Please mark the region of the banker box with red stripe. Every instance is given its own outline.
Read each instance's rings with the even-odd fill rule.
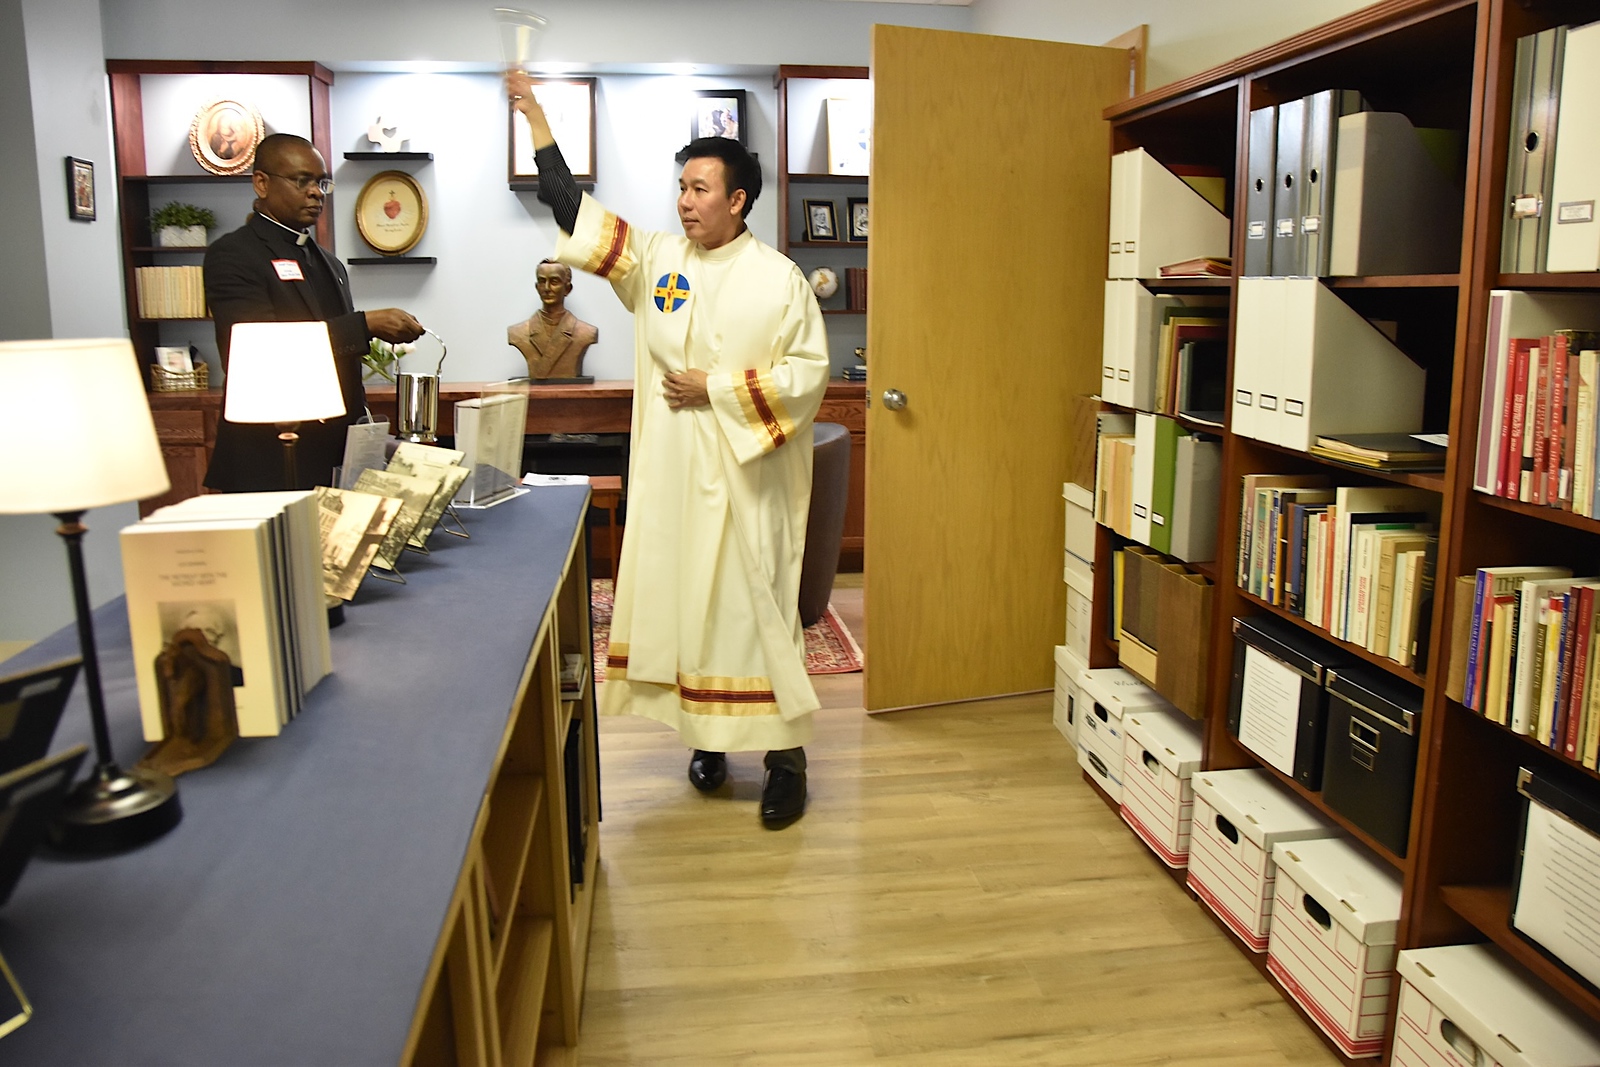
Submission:
[[[1275,843],[1337,836],[1339,831],[1318,813],[1278,785],[1264,769],[1202,771],[1193,776],[1194,802],[1187,881],[1190,888],[1253,952],[1266,952],[1277,875],[1271,852]]]
[[[1193,805],[1192,776],[1200,766],[1202,751],[1199,724],[1173,709],[1144,708],[1124,714],[1124,737],[1122,818],[1165,864],[1173,868],[1183,868],[1189,863],[1191,814]]]
[[[1401,902],[1401,881],[1360,846],[1335,838],[1275,843],[1273,854],[1277,875],[1268,951],[1268,968],[1285,989],[1348,1058],[1380,1056],[1387,1029],[1389,999],[1393,992],[1397,929]]]
[[[1409,950],[1399,953],[1398,970],[1401,983],[1391,1066],[1400,1067],[1585,1067],[1600,1063],[1600,1026],[1579,1014],[1571,1005],[1554,997],[1545,986],[1493,945],[1473,944]]]

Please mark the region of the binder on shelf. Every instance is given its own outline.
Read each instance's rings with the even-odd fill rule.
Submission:
[[[1139,147],[1113,156],[1110,249],[1108,277],[1115,279],[1156,278],[1164,265],[1202,257],[1227,257],[1229,253],[1229,221],[1206,196]]]
[[[1242,274],[1249,277],[1270,276],[1273,272],[1272,250],[1273,244],[1273,208],[1276,172],[1277,106],[1271,105],[1250,111],[1248,143],[1245,243]]]
[[[1517,339],[1542,337],[1563,329],[1600,330],[1600,297],[1592,293],[1565,293],[1515,290],[1491,290],[1489,300],[1476,453],[1474,460],[1474,489],[1493,495],[1508,495],[1505,477],[1509,472],[1501,466],[1511,444],[1508,440],[1515,388],[1514,369],[1511,362],[1512,342]]]
[[[1600,200],[1600,21],[1568,29],[1561,66],[1561,82],[1556,133],[1554,172],[1551,190],[1548,248],[1545,269],[1551,272],[1600,271],[1600,220],[1596,216],[1596,202]]]
[[[1233,680],[1230,691],[1229,730],[1241,744],[1267,763],[1311,790],[1321,789],[1327,708],[1325,684],[1328,670],[1348,666],[1351,661],[1345,653],[1272,615],[1233,618],[1234,650]]]
[[[1406,856],[1422,710],[1422,691],[1369,667],[1353,666],[1329,670],[1326,684],[1329,706],[1322,789],[1327,807],[1343,815],[1399,857]]]
[[[1425,373],[1379,331],[1330,290],[1313,278],[1250,278],[1239,281],[1232,426],[1234,433],[1307,452],[1318,436],[1336,433],[1412,432],[1421,428]]]
[[[1163,311],[1184,304],[1180,297],[1152,293],[1139,282],[1132,280],[1108,280],[1106,284],[1101,395],[1107,402],[1148,411],[1154,406],[1154,378]]]
[[[1600,870],[1600,805],[1595,802],[1593,784],[1520,768],[1516,787],[1521,799],[1521,833],[1515,862],[1510,928],[1586,986],[1591,993],[1600,993],[1600,951],[1588,932],[1600,927],[1600,899],[1592,890],[1595,873]]]
[[[1330,246],[1338,123],[1343,116],[1364,110],[1366,104],[1359,91],[1329,89],[1307,96],[1305,100],[1299,241],[1300,257],[1294,269],[1280,269],[1274,273],[1285,275],[1325,276],[1329,274]]]
[[[1550,231],[1550,212],[1562,64],[1568,28],[1563,25],[1521,38],[1517,42],[1504,202],[1501,271],[1505,273],[1534,273],[1544,271]]]
[[[1153,429],[1152,486],[1150,500],[1150,538],[1147,543],[1158,552],[1170,555],[1172,544],[1172,528],[1175,493],[1175,472],[1177,443],[1189,434],[1171,419],[1161,415],[1152,415]]]
[[[1133,487],[1131,537],[1140,544],[1152,547],[1152,506],[1157,455],[1158,416],[1140,410],[1135,416],[1135,450],[1133,460]]]
[[[1272,216],[1272,255],[1273,273],[1281,276],[1297,272],[1302,262],[1299,224],[1303,196],[1301,188],[1304,145],[1306,103],[1304,98],[1281,102],[1277,107],[1277,117]]]
[[[1335,276],[1401,275],[1457,272],[1460,266],[1463,193],[1456,165],[1461,138],[1453,131],[1419,129],[1400,113],[1367,111],[1339,118],[1334,188],[1334,208],[1329,273]]]
[[[1215,558],[1220,493],[1221,441],[1217,438],[1196,434],[1187,434],[1177,438],[1174,465],[1170,555],[1187,562],[1209,561]]]

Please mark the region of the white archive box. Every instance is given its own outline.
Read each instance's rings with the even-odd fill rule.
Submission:
[[[1081,713],[1080,703],[1081,699],[1077,679],[1080,672],[1087,669],[1087,661],[1073,653],[1067,646],[1056,646],[1054,651],[1055,677],[1053,712],[1053,724],[1074,748],[1078,748],[1078,723]]]
[[[1065,646],[1086,663],[1090,657],[1094,576],[1091,566],[1068,549],[1064,554],[1064,578],[1066,586],[1066,623]]]
[[[1065,550],[1085,563],[1092,570],[1095,554],[1096,524],[1094,516],[1094,494],[1092,490],[1067,481],[1063,486],[1063,497],[1065,501]]]
[[[1080,764],[1113,801],[1120,805],[1123,798],[1123,722],[1126,711],[1144,708],[1176,709],[1127,670],[1120,668],[1100,668],[1081,671],[1078,680],[1082,703],[1078,726],[1078,755]]]
[[[1589,1067],[1600,1062],[1600,1028],[1560,1000],[1495,946],[1474,944],[1407,950],[1399,954],[1397,970],[1402,980],[1391,1063],[1395,1067],[1574,1067]]]
[[[1401,880],[1358,846],[1338,838],[1275,843],[1272,853],[1277,871],[1268,953],[1268,968],[1285,989],[1349,1058],[1375,1057],[1381,1054],[1387,1029],[1389,1000],[1395,984],[1394,966],[1401,899]]]
[[[1337,836],[1340,830],[1281,786],[1262,768],[1198,772],[1192,778],[1194,801],[1187,882],[1199,898],[1254,952],[1266,952],[1277,876],[1272,854],[1275,843]]]
[[[1184,868],[1189,861],[1193,794],[1191,780],[1201,763],[1202,747],[1199,724],[1178,711],[1143,708],[1127,712],[1123,719],[1124,743],[1122,817],[1163,862],[1172,868]]]

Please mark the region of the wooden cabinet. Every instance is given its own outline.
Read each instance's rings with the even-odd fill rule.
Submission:
[[[1409,838],[1403,853],[1386,847],[1312,792],[1280,774],[1283,784],[1343,828],[1404,881],[1399,948],[1493,940],[1585,1013],[1600,1021],[1600,999],[1508,929],[1510,883],[1517,847],[1517,768],[1561,769],[1587,780],[1593,798],[1600,798],[1600,776],[1451,700],[1445,692],[1449,664],[1465,650],[1451,647],[1452,579],[1486,565],[1560,563],[1587,574],[1600,544],[1600,521],[1494,498],[1472,490],[1490,290],[1502,287],[1592,293],[1600,286],[1590,275],[1500,275],[1499,270],[1507,155],[1514,65],[1517,39],[1548,27],[1593,19],[1593,5],[1537,0],[1388,0],[1224,65],[1107,109],[1115,151],[1141,146],[1167,166],[1222,175],[1231,219],[1234,278],[1198,283],[1144,282],[1152,291],[1205,288],[1225,295],[1231,306],[1230,353],[1237,342],[1239,274],[1245,246],[1249,112],[1328,89],[1359,89],[1372,110],[1401,112],[1416,126],[1445,128],[1461,135],[1454,173],[1462,193],[1459,271],[1426,275],[1326,278],[1322,284],[1364,318],[1385,323],[1397,346],[1426,373],[1422,429],[1450,434],[1447,468],[1440,473],[1391,473],[1347,466],[1224,430],[1220,509],[1204,763],[1207,769],[1264,765],[1228,732],[1227,713],[1232,670],[1231,618],[1271,613],[1400,680],[1422,687],[1425,694]],[[1260,473],[1329,475],[1335,485],[1406,485],[1437,494],[1439,548],[1433,609],[1425,619],[1427,662],[1410,668],[1329,635],[1295,613],[1252,595],[1235,580],[1243,476]],[[1101,528],[1095,611],[1103,634],[1110,609],[1110,583],[1099,574],[1121,543]]]

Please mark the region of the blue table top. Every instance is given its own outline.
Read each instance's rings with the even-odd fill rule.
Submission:
[[[429,556],[405,553],[406,586],[367,578],[332,637],[334,672],[313,689],[301,714],[277,738],[237,740],[216,764],[178,779],[184,820],[167,836],[129,853],[90,860],[37,853],[0,916],[0,950],[35,1007],[33,1019],[0,1042],[4,1064],[391,1065],[398,1061],[460,870],[520,677],[583,517],[588,487],[542,487],[490,510],[465,512],[471,540],[434,534]],[[128,767],[143,753],[125,607],[119,598],[95,612],[97,641],[115,757]],[[6,672],[77,654],[76,629],[69,626],[0,666]],[[52,750],[91,741],[81,679],[61,721]]]

